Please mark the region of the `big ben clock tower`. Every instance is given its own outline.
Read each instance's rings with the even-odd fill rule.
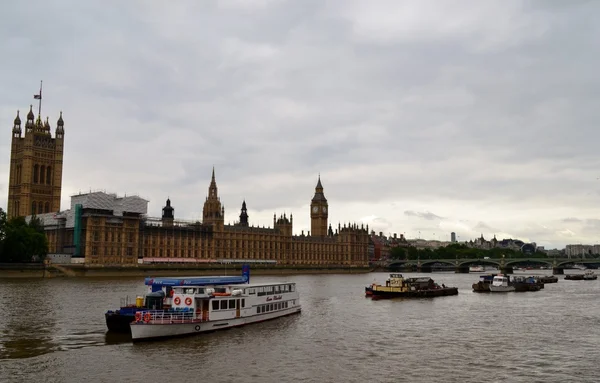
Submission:
[[[312,199],[310,207],[311,209],[311,235],[317,237],[324,237],[327,235],[328,213],[328,204],[326,199],[323,193],[323,187],[319,176],[318,182],[315,189],[315,194]]]

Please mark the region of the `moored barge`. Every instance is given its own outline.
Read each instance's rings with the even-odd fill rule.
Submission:
[[[390,276],[386,281],[385,285],[374,284],[370,286],[371,290],[371,296],[373,300],[382,299],[397,298],[401,297],[406,298],[425,298],[442,296],[457,295],[459,290],[455,287],[447,287],[444,285],[440,286],[428,277],[405,278],[400,274],[390,274]]]

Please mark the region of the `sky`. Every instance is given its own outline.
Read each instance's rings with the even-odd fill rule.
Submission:
[[[253,0],[152,2],[128,1],[35,0],[27,2],[7,2],[0,13],[0,130],[0,207],[6,208],[12,124],[18,109],[24,117],[43,79],[42,118],[49,116],[53,132],[61,110],[65,123],[62,209],[68,208],[72,194],[94,190],[141,196],[149,200],[149,216],[158,217],[169,196],[178,219],[199,220],[214,166],[226,223],[238,221],[242,200],[246,199],[251,225],[272,227],[273,214],[293,213],[295,234],[310,230],[309,206],[319,174],[329,203],[329,221],[334,225],[351,222],[364,223],[377,232],[448,241],[453,230],[461,241],[483,237],[516,238],[550,248],[561,248],[568,244],[598,244],[600,225],[600,157],[598,153],[600,110],[600,26],[597,22],[599,1],[453,1]]]

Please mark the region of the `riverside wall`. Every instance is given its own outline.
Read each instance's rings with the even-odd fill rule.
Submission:
[[[67,277],[121,277],[172,276],[207,275],[241,275],[241,265],[133,265],[129,266],[119,265],[102,265],[68,264],[0,264],[0,278],[44,278]],[[312,274],[344,274],[367,273],[373,269],[362,267],[321,267],[299,266],[277,266],[251,265],[251,275],[289,275]]]

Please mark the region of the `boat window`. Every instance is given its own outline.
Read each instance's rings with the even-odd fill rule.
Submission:
[[[256,310],[257,314],[260,314],[261,310],[260,306],[257,306]]]
[[[226,310],[228,308],[228,304],[227,300],[223,300],[219,301],[221,302],[220,306],[221,310]]]
[[[198,291],[199,294],[203,294],[205,293],[205,289],[203,288],[199,288]]]
[[[269,311],[273,311],[273,304],[269,304]]]
[[[248,294],[255,294],[256,292],[254,288],[250,289],[247,290],[249,290]]]
[[[229,309],[235,309],[235,299],[230,299],[229,302]]]
[[[283,302],[285,303],[284,307],[287,308],[288,308],[288,302],[286,301],[287,302]]]
[[[215,311],[219,310],[219,301],[215,300],[213,301],[212,302],[212,310]]]
[[[241,307],[244,308],[245,306],[245,299],[242,299],[241,302]]]
[[[268,295],[272,295],[274,294],[273,287],[274,286],[268,286],[267,288],[266,286],[267,294]]]
[[[290,291],[293,292],[295,291],[295,285],[290,285]]]
[[[265,292],[263,287],[259,287],[258,290],[257,296],[262,296],[266,295],[266,292]]]
[[[187,288],[189,289],[185,289],[185,293],[188,294],[193,294],[195,293],[195,289],[193,288]]]
[[[226,293],[226,288],[222,287],[216,287],[214,288],[215,292],[220,293]]]

